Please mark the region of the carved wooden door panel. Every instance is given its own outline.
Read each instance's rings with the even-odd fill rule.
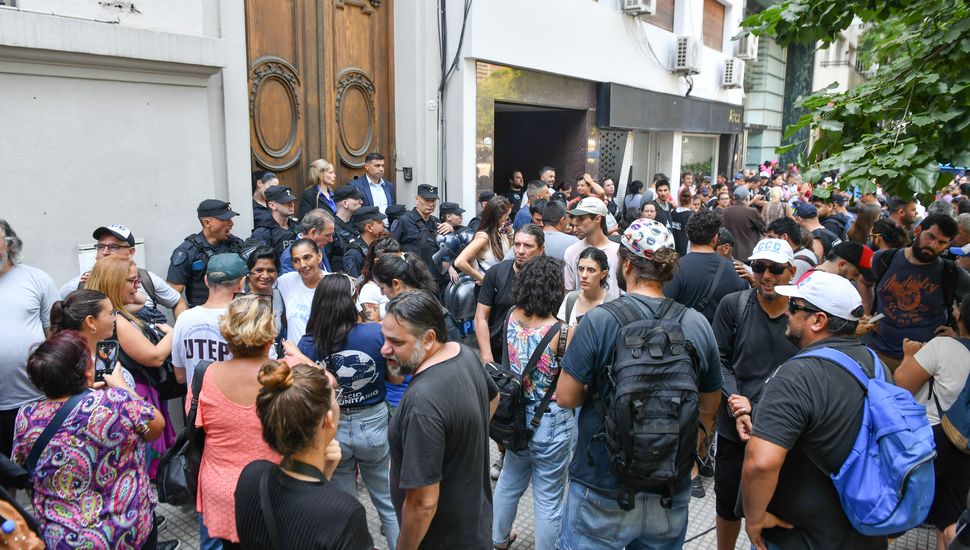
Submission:
[[[394,182],[393,67],[393,15],[391,2],[387,0],[246,0],[246,12],[250,131],[253,170],[273,171],[296,192],[308,186],[307,173],[309,164],[320,157],[336,165],[338,185],[363,172],[364,157],[371,152],[380,152],[386,157],[385,178]]]

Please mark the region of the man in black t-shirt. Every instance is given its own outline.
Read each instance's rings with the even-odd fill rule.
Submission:
[[[854,530],[844,512],[837,492],[828,474],[839,471],[853,446],[862,423],[865,391],[852,374],[832,362],[820,359],[796,356],[779,367],[767,381],[754,417],[752,434],[745,453],[742,477],[742,488],[746,531],[754,547],[803,548],[817,549],[828,548],[883,549],[888,546],[887,537],[868,537]],[[830,347],[852,357],[871,378],[878,366],[870,353],[854,336],[862,310],[862,300],[852,283],[838,275],[817,271],[808,275],[798,285],[774,287],[777,293],[789,297],[787,338],[802,350]],[[732,416],[744,416],[747,411],[742,402],[731,409]]]
[[[757,288],[730,294],[720,301],[712,326],[719,349],[723,377],[722,402],[716,421],[718,440],[715,468],[716,519],[718,547],[734,549],[741,525],[737,507],[745,445],[751,434],[751,410],[757,406],[765,381],[773,370],[797,353],[797,347],[785,338],[788,298],[775,292],[776,286],[789,284],[795,272],[793,252],[787,242],[779,239],[764,239],[758,243],[750,259]]]
[[[713,321],[717,306],[723,297],[731,293],[748,288],[747,284],[740,278],[734,268],[733,262],[717,254],[714,249],[717,243],[721,226],[721,215],[712,211],[703,211],[694,214],[686,223],[685,232],[692,245],[691,251],[680,259],[679,268],[673,279],[664,285],[664,295],[678,302],[701,312],[709,322]]]
[[[822,226],[818,219],[818,210],[814,205],[807,203],[797,203],[794,210],[794,217],[800,226],[812,233],[814,239],[812,249],[815,254],[816,258],[826,258],[833,247],[843,241],[836,235]]]
[[[504,195],[509,201],[511,205],[510,218],[513,219],[522,205],[525,190],[524,189],[525,184],[523,175],[520,170],[514,170],[509,178],[509,189]]]
[[[389,301],[382,328],[385,343],[382,349],[388,368],[401,374],[413,376],[389,427],[389,439],[391,456],[390,479],[391,496],[400,524],[399,548],[491,548],[492,498],[488,460],[488,423],[498,403],[498,390],[485,371],[475,352],[460,344],[448,342],[440,304],[429,291],[419,290],[404,293]]]

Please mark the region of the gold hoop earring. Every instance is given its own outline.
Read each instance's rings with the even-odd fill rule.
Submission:
[[[90,332],[93,334],[97,332],[97,329],[96,328],[92,328],[91,327]]]

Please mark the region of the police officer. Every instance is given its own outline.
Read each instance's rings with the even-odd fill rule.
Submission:
[[[447,282],[447,275],[442,275],[434,264],[433,257],[439,248],[436,239],[438,235],[444,235],[453,232],[453,228],[448,224],[442,223],[433,215],[439,199],[438,187],[427,184],[418,185],[416,200],[416,206],[400,218],[400,235],[399,242],[404,250],[413,253],[423,260],[431,273],[435,276],[441,290]]]
[[[399,204],[394,204],[396,205],[389,206],[385,213],[387,217],[386,224],[389,233],[396,240],[400,241],[400,220],[407,212],[406,206]]]
[[[385,222],[387,217],[381,213],[379,207],[373,206],[365,206],[357,210],[352,217],[352,222],[361,237],[353,241],[343,256],[343,267],[345,272],[352,277],[359,277],[369,248],[375,241],[386,235]]]
[[[492,191],[486,190],[480,192],[478,198],[479,207],[477,211],[480,213],[484,211],[485,206],[496,194]],[[477,231],[481,221],[479,215],[477,215],[468,222],[467,230],[473,233]]]
[[[215,199],[206,199],[199,204],[197,213],[203,231],[186,237],[184,241],[172,254],[167,277],[168,284],[179,293],[185,290],[187,302],[192,307],[205,303],[208,297],[208,289],[204,283],[204,278],[209,258],[220,253],[240,253],[243,247],[243,240],[230,234],[234,224],[232,218],[239,215],[231,209],[230,203]]]
[[[449,202],[442,202],[439,209],[439,214],[442,221],[452,226],[454,233],[459,234],[466,230],[467,228],[463,223],[463,215],[465,211],[457,203]]]
[[[354,242],[360,239],[360,233],[352,222],[352,216],[363,204],[363,194],[356,186],[348,184],[338,188],[333,193],[333,198],[337,208],[334,218],[335,227],[333,241],[329,256],[330,262],[334,269],[342,270],[344,265],[344,256]]]
[[[251,239],[259,241],[267,246],[272,247],[278,256],[294,241],[301,230],[297,219],[292,217],[295,212],[297,197],[291,193],[291,189],[286,186],[277,185],[267,188],[264,192],[271,215],[271,219],[258,224],[252,232]]]

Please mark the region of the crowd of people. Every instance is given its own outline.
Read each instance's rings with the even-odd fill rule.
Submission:
[[[509,548],[519,535],[513,528],[522,494],[532,485],[536,549],[682,548],[691,500],[706,496],[704,478],[714,478],[717,548],[735,548],[742,526],[755,548],[886,548],[894,533],[861,532],[831,479],[848,460],[867,414],[867,392],[852,372],[825,354],[847,357],[866,377],[893,381],[921,410],[919,421],[932,425],[934,486],[900,488],[927,494],[922,521],[936,528],[938,549],[953,541],[970,492],[970,451],[966,439],[970,388],[970,183],[965,176],[937,193],[938,200],[925,207],[915,198],[840,189],[836,174],[814,183],[771,163],[727,177],[685,173],[677,183],[658,173],[649,184],[631,180],[620,198],[614,181],[585,174],[564,182],[547,166],[530,183],[516,170],[506,192],[481,191],[474,206],[441,201],[435,185],[419,184],[412,209],[400,205],[380,154],[371,153],[362,176],[338,186],[333,165],[322,159],[310,163],[307,189],[296,194],[269,172],[253,174],[253,231],[246,239],[235,234],[233,205],[213,198],[201,202],[196,213],[200,228],[174,250],[164,278],[135,264],[135,236],[120,222],[96,228],[97,258],[92,268],[58,288],[45,272],[20,262],[21,249],[44,236],[20,236],[0,219],[0,292],[6,336],[0,347],[0,452],[5,465],[2,486],[29,488],[33,509],[22,509],[6,489],[1,494],[49,548],[179,548],[178,540],[160,540],[155,489],[161,459],[172,447],[183,408],[206,435],[194,493],[201,548],[372,548],[378,536],[391,548]],[[380,533],[369,532],[357,485],[363,485],[379,517]],[[489,437],[498,444],[499,460],[491,462]]]

